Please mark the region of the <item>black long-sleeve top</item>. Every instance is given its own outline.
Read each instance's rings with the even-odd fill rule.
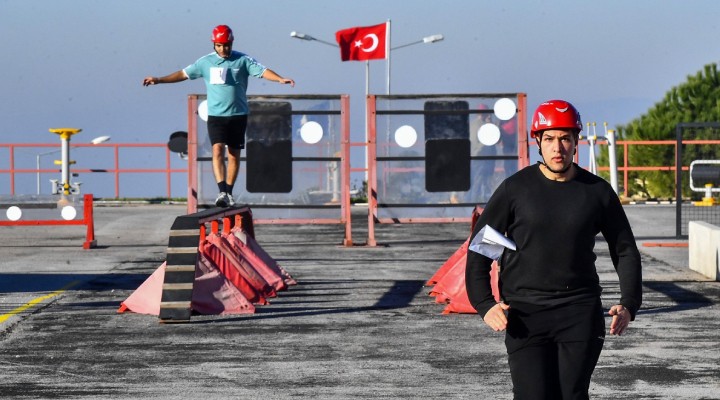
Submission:
[[[596,235],[601,232],[608,244],[612,261],[619,277],[621,296],[620,303],[630,311],[633,319],[641,304],[642,289],[641,260],[631,228],[618,197],[607,182],[575,165],[577,173],[571,181],[556,181],[546,178],[537,164],[525,168],[504,181],[491,197],[476,223],[472,237],[486,224],[505,234],[518,246],[516,251],[506,249],[500,260],[500,290],[502,300],[513,308],[532,310],[600,297],[601,289],[595,265],[596,256],[594,250]],[[472,251],[468,251],[466,270],[466,286],[470,302],[482,317],[496,304],[491,291],[489,272],[493,260]]]

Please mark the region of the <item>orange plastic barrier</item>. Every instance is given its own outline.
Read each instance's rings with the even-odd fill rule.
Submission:
[[[262,260],[268,266],[282,277],[286,285],[292,286],[293,285],[297,285],[297,281],[265,251],[254,238],[253,236],[237,230],[235,230],[235,235],[239,237],[243,236],[247,247],[249,248],[250,252],[254,254]]]
[[[239,253],[235,251],[226,239],[226,235],[212,234],[207,237],[208,242],[218,248],[224,257],[228,259],[244,278],[263,296],[267,298],[276,297],[277,295],[275,288],[271,286],[255,268]]]
[[[465,281],[465,275],[469,238],[443,265],[428,282],[430,285],[434,281],[434,287],[430,290],[429,295],[435,298],[436,303],[446,304],[442,314],[455,313],[477,313],[470,303],[467,295]],[[498,267],[497,262],[493,262],[490,274],[492,291],[496,301],[499,301],[498,274]]]
[[[234,221],[229,217],[222,217],[222,234],[220,230],[220,222],[213,220],[211,224],[211,231],[208,235],[204,224],[199,227],[198,255],[195,270],[190,306],[193,312],[210,315],[255,313],[255,305],[267,305],[267,298],[276,297],[278,292],[298,283],[264,251],[249,232],[242,229],[240,216],[236,215]],[[166,263],[164,263],[120,305],[118,313],[129,311],[145,314],[160,315],[165,279]]]
[[[245,236],[240,229],[233,229],[232,232],[223,236],[227,241],[233,250],[242,258],[248,261],[252,266],[263,278],[263,279],[277,291],[281,291],[287,289],[288,285],[284,281],[280,271],[272,268],[255,253],[251,251],[249,247],[235,234],[238,233],[243,237]]]
[[[211,315],[244,314],[255,312],[255,308],[227,278],[203,256],[201,255],[196,272],[195,287],[192,298],[192,309],[200,314]],[[129,311],[136,313],[158,316],[160,311],[160,306],[165,270],[165,262],[121,304],[118,313]]]
[[[466,290],[465,275],[468,249],[471,237],[469,237],[443,264],[426,283],[426,286],[433,286],[429,293],[430,296],[435,297],[435,303],[446,304],[442,314],[454,313],[477,313],[470,303]],[[496,301],[500,302],[499,285],[499,268],[496,260],[494,261],[490,272],[490,280],[493,295]],[[477,206],[473,212],[472,218],[471,231],[477,221],[479,216],[483,209]]]
[[[218,247],[206,241],[200,245],[200,251],[213,266],[221,271],[226,278],[236,287],[237,287],[247,300],[254,304],[266,305],[268,303],[266,299],[240,272],[238,267],[227,257],[222,253]]]

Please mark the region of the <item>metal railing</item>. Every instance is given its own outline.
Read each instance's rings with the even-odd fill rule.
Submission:
[[[178,174],[187,174],[188,168],[173,168],[171,161],[174,156],[168,149],[166,144],[159,143],[136,144],[132,143],[96,144],[72,144],[73,148],[79,147],[110,148],[112,152],[112,168],[73,168],[72,173],[89,174],[100,173],[113,175],[113,192],[115,198],[122,198],[120,183],[122,176],[129,174],[158,174],[164,176],[164,190],[147,197],[161,196],[172,197],[172,176]],[[60,150],[60,144],[22,144],[0,144],[0,176],[5,175],[9,177],[7,186],[0,187],[0,194],[17,195],[16,185],[18,177],[24,175],[33,175],[57,173],[60,168],[18,167],[17,162],[17,154],[19,149],[55,149]],[[669,165],[630,165],[630,153],[635,146],[673,146],[674,154],[677,154],[677,142],[673,140],[655,140],[651,141],[633,140],[619,140],[615,143],[622,148],[622,162],[617,165],[618,173],[622,175],[622,195],[628,198],[632,196],[630,189],[630,173],[644,171],[663,171],[672,172],[677,170],[674,164]],[[132,162],[133,154],[121,154],[121,149],[129,150],[142,148],[156,149],[164,164],[164,168],[121,168],[122,161]],[[720,145],[720,140],[683,140],[682,145]],[[598,171],[608,172],[610,168],[606,166],[598,166]],[[689,165],[681,165],[681,171],[689,171]],[[579,145],[586,146],[590,144],[584,140]],[[364,169],[355,169],[352,171],[364,171]],[[530,146],[535,146],[534,142],[530,141]]]
[[[172,197],[172,187],[171,183],[173,174],[187,174],[187,168],[173,168],[171,161],[172,154],[165,143],[114,143],[112,144],[71,144],[72,148],[92,147],[97,148],[110,148],[112,152],[112,167],[106,168],[72,168],[72,174],[83,174],[96,173],[111,174],[113,178],[115,198],[121,198],[120,187],[121,176],[129,174],[159,174],[164,176],[165,184],[164,195],[168,198]],[[31,155],[38,160],[35,168],[27,168],[28,161],[24,162],[22,167],[18,167],[18,150],[27,149],[37,150],[43,148],[60,150],[60,144],[41,144],[37,143],[27,144],[11,144],[0,144],[0,151],[7,152],[7,165],[4,159],[4,155],[0,155],[0,163],[5,164],[0,170],[0,176],[6,174],[9,178],[9,187],[0,188],[0,194],[5,193],[13,196],[18,194],[16,189],[18,176],[31,174],[37,177],[38,195],[40,191],[40,174],[58,173],[59,168],[40,168],[39,156],[55,152],[53,151]],[[121,149],[127,150],[138,149],[157,149],[158,158],[162,156],[164,167],[160,168],[121,168],[122,162],[135,163],[133,154],[124,154],[121,160]],[[95,159],[82,164],[108,164],[108,159]],[[163,192],[157,191],[155,195],[150,197],[163,197]]]
[[[631,140],[618,140],[616,144],[622,147],[623,161],[622,165],[617,165],[618,172],[622,172],[623,180],[623,195],[629,198],[631,195],[630,191],[629,178],[630,172],[645,171],[676,171],[679,166],[673,165],[651,166],[645,165],[631,166],[629,160],[630,156],[631,146],[673,146],[676,157],[678,153],[678,144],[676,140],[655,140],[651,141]],[[720,145],[720,140],[683,140],[681,145]],[[689,171],[689,165],[679,165],[680,171]],[[611,167],[603,166],[599,166],[598,171],[609,171]]]

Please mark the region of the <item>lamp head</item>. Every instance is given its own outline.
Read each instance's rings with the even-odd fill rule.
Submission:
[[[291,37],[294,37],[302,40],[306,40],[310,41],[315,40],[315,38],[309,35],[294,31],[293,30],[290,34]]]
[[[91,141],[92,144],[95,145],[109,141],[111,137],[109,136],[101,136],[93,139]]]
[[[438,41],[442,41],[444,38],[445,37],[441,34],[437,34],[429,36],[423,38],[423,43],[433,43]]]

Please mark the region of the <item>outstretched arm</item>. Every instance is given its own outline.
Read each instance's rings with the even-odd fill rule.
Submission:
[[[293,88],[295,84],[295,83],[293,79],[288,78],[284,78],[282,77],[272,70],[268,68],[264,72],[262,76],[262,78],[272,81],[284,84],[290,84]]]
[[[149,76],[143,79],[143,86],[155,85],[155,84],[180,82],[188,79],[187,75],[181,69],[168,75],[161,77],[157,77]]]

